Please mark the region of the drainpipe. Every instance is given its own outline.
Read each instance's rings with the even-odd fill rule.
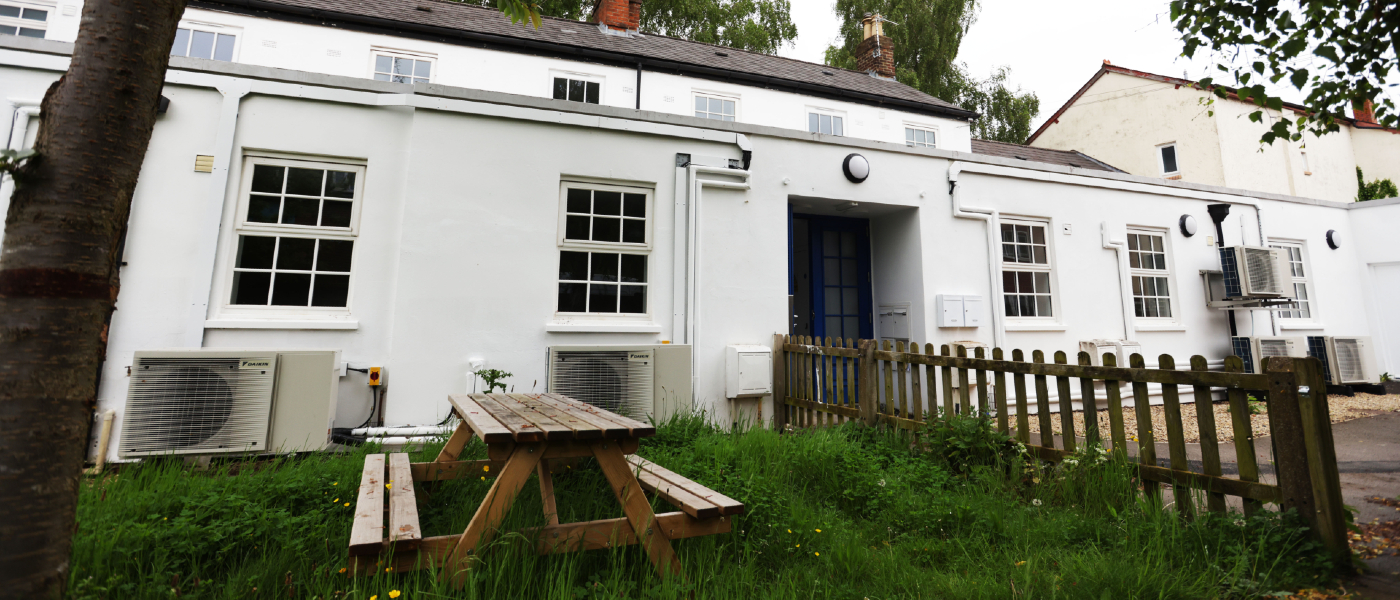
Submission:
[[[9,102],[13,107],[13,114],[10,134],[7,141],[6,149],[19,150],[23,148],[29,121],[40,115],[40,100],[10,100]],[[5,176],[0,181],[0,211],[8,212],[8,201],[12,194],[14,186],[13,177]],[[4,231],[0,225],[0,241],[3,241]]]
[[[1131,278],[1128,271],[1127,245],[1125,240],[1110,240],[1107,222],[1101,222],[1101,237],[1103,249],[1114,249],[1118,265],[1118,274],[1120,286],[1120,296],[1124,333],[1124,340],[1130,341],[1135,340],[1135,331],[1134,322],[1135,312],[1131,292]]]
[[[243,97],[251,91],[252,80],[234,79],[217,88],[223,97],[213,150],[214,162],[202,219],[197,226],[203,231],[196,253],[196,264],[204,268],[190,293],[181,347],[202,347],[210,297],[214,277],[221,220],[224,211],[230,175],[229,169],[233,156],[239,108]],[[191,272],[201,273],[198,269]]]
[[[962,161],[954,161],[949,167],[947,176],[954,218],[962,218],[980,220],[986,222],[986,237],[988,257],[989,287],[992,296],[988,302],[993,324],[993,347],[1005,347],[1005,320],[999,263],[997,259],[1000,242],[999,235],[999,211],[988,208],[966,207],[961,204],[958,183],[958,178],[964,164]]]
[[[641,108],[641,90],[643,66],[640,62],[636,64],[635,102],[635,108],[640,111]]]
[[[1223,235],[1223,229],[1222,224],[1224,219],[1228,216],[1230,209],[1230,204],[1211,204],[1206,207],[1209,214],[1213,221],[1217,234],[1216,244],[1218,248],[1224,248]],[[1229,329],[1232,345],[1234,337],[1238,336],[1238,332],[1235,311],[1231,309],[1227,311],[1229,323]]]

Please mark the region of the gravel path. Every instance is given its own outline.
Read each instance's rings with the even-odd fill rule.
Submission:
[[[1386,395],[1358,394],[1351,397],[1336,395],[1327,396],[1333,424],[1388,412],[1400,412],[1400,394]],[[1219,442],[1233,441],[1234,435],[1228,403],[1221,402],[1213,404]],[[1183,426],[1186,442],[1199,442],[1195,403],[1181,405]],[[1164,406],[1152,406],[1151,410],[1154,432],[1158,441],[1165,441],[1166,422]],[[1255,438],[1268,436],[1268,414],[1251,414],[1251,421]],[[1124,406],[1125,431],[1131,441],[1136,440],[1137,424],[1136,412],[1129,406]],[[1098,412],[1099,428],[1103,439],[1111,439],[1108,411],[1104,409]],[[1082,412],[1074,412],[1075,432],[1082,438],[1084,430],[1084,416]],[[1053,433],[1058,434],[1062,433],[1059,413],[1051,416]],[[1030,431],[1039,433],[1038,420],[1034,414],[1030,417]]]

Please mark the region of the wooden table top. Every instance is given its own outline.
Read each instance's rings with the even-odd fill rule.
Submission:
[[[647,437],[656,434],[652,426],[559,394],[495,394],[478,394],[452,395],[448,398],[459,417],[487,444],[568,440],[613,439]]]

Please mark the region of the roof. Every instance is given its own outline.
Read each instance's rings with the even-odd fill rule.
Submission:
[[[691,75],[889,107],[965,120],[975,119],[977,114],[896,81],[877,78],[866,73],[659,35],[621,35],[604,33],[593,23],[545,17],[540,28],[513,23],[497,10],[443,0],[193,0],[190,6],[218,10],[227,10],[333,26],[364,28],[451,43],[500,47],[519,52],[552,55],[573,59],[633,66],[642,65],[651,70],[683,72]]]
[[[1120,173],[1125,172],[1078,151],[1072,150],[1057,150],[988,140],[972,139],[971,149],[973,154],[978,154],[1017,159],[1071,167]]]
[[[1028,138],[1027,143],[1032,143],[1051,125],[1057,122],[1059,117],[1077,102],[1082,95],[1107,73],[1114,73],[1171,84],[1177,87],[1200,87],[1197,81],[1161,75],[1130,69],[1105,62],[1096,73]],[[1355,119],[1339,115],[1338,120],[1347,123],[1351,126],[1366,129],[1386,129],[1382,126],[1366,123],[1358,123]],[[1282,102],[1283,107],[1299,113],[1311,112],[1306,106],[1289,102]],[[1232,87],[1216,86],[1227,91],[1227,98],[1239,100]]]

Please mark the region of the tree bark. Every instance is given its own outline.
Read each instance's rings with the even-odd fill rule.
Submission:
[[[17,172],[0,253],[0,541],[0,598],[58,598],[67,584],[76,506],[100,365],[105,354],[108,323],[117,298],[119,273],[117,259],[139,173],[157,115],[157,108],[177,24],[185,8],[185,0],[87,0],[69,70],[44,94],[35,156]]]

